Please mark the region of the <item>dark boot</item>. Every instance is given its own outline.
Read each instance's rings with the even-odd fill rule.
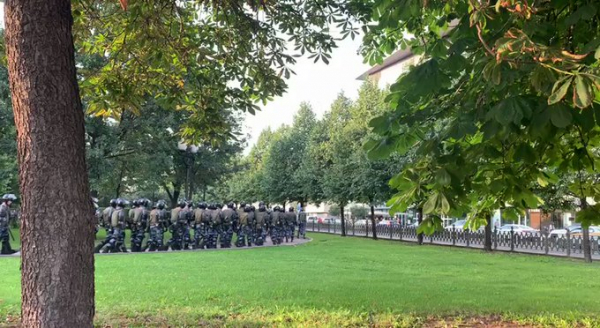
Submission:
[[[16,253],[18,251],[13,250],[11,247],[9,242],[7,241],[6,241],[2,243],[2,248],[0,252],[0,254],[4,255],[8,255]]]

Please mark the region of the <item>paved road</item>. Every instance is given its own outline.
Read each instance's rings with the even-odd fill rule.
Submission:
[[[550,244],[547,251],[543,241],[529,242],[524,241],[523,245],[514,245],[514,249],[511,251],[510,243],[506,242],[494,245],[494,249],[499,251],[551,256],[577,258],[582,259],[583,255],[580,248],[574,247],[569,255],[565,249]],[[475,238],[467,244],[464,239],[457,239],[453,241],[449,234],[446,238],[438,236],[432,238],[428,236],[424,236],[424,244],[430,244],[446,246],[451,246],[464,248],[483,249],[483,240]],[[378,227],[378,238],[384,240],[392,240],[417,243],[417,238],[413,229],[410,231],[404,231],[400,237],[401,230],[395,228],[390,239],[390,230],[384,228],[382,232]],[[331,234],[341,234],[340,226],[317,225],[307,224],[307,231]],[[372,237],[372,231],[366,231],[363,226],[362,229],[357,228],[356,230],[349,228],[347,232],[347,236],[366,237]],[[600,254],[598,246],[594,247],[592,258],[596,260],[600,260]]]
[[[273,245],[270,239],[268,237],[263,246],[241,247],[237,247],[233,246],[230,248],[221,248],[219,245],[217,249],[208,249],[186,250],[179,250],[175,251],[171,250],[165,252],[195,252],[218,251],[230,251],[237,250],[254,249],[268,247],[277,247],[296,246],[304,244],[313,240],[309,238],[305,239],[299,239],[295,238],[293,242],[288,243],[284,243],[280,245]],[[164,253],[162,252],[144,252],[134,253],[130,252],[124,253],[116,253],[94,254],[101,256],[124,255],[146,254],[155,253]],[[0,255],[0,258],[5,257],[19,257],[21,252],[17,252],[17,253],[9,255]]]

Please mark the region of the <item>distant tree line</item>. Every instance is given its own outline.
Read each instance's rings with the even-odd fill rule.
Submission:
[[[380,90],[374,83],[365,82],[360,89],[358,98],[355,102],[340,93],[322,119],[318,119],[308,103],[302,104],[290,125],[284,125],[275,130],[267,129],[263,131],[247,156],[240,159],[238,164],[241,170],[228,178],[217,194],[224,200],[239,201],[264,201],[268,203],[285,204],[289,202],[296,202],[302,204],[327,202],[339,207],[339,216],[344,221],[344,213],[352,202],[369,204],[372,218],[374,221],[374,206],[386,202],[392,194],[388,183],[393,174],[401,168],[404,158],[398,157],[382,160],[369,160],[363,146],[372,133],[368,122],[385,111],[385,101],[386,91]]]

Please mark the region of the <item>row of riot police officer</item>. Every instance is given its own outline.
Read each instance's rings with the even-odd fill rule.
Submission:
[[[236,247],[262,246],[269,235],[273,245],[278,245],[284,242],[293,242],[295,230],[298,226],[298,237],[305,238],[306,214],[300,211],[297,216],[292,206],[287,213],[277,205],[271,210],[266,208],[264,203],[260,202],[258,208],[241,202],[238,208],[230,202],[224,210],[221,204],[200,202],[195,205],[191,202],[181,201],[168,214],[164,200],[154,204],[148,199],[133,200],[131,209],[125,213],[128,202],[122,198],[110,201],[110,206],[102,211],[98,223],[106,228],[106,239],[96,246],[95,251],[103,253],[128,251],[125,245],[125,228],[131,229],[131,252],[147,251],[197,249],[231,248],[234,234],[237,234]],[[165,244],[163,235],[167,231],[171,231],[171,237]],[[143,243],[147,233],[149,237],[145,246]]]

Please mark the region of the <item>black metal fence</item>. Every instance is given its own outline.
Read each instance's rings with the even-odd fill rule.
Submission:
[[[570,257],[583,257],[583,237],[579,234],[572,234],[567,230],[565,235],[554,235],[544,232],[524,232],[512,230],[506,231],[499,231],[495,228],[492,233],[492,247],[496,250]],[[472,232],[450,227],[443,231],[437,232],[430,236],[424,235],[424,243],[475,248],[483,248],[484,242],[484,235],[483,231]],[[385,239],[412,242],[417,242],[417,228],[413,226],[389,225],[375,225],[378,239]],[[341,223],[325,223],[309,222],[307,226],[307,231],[335,234],[341,234],[342,228]],[[373,237],[373,225],[356,225],[349,222],[345,224],[347,236]],[[600,258],[600,238],[593,235],[590,239],[590,249],[594,258]]]

